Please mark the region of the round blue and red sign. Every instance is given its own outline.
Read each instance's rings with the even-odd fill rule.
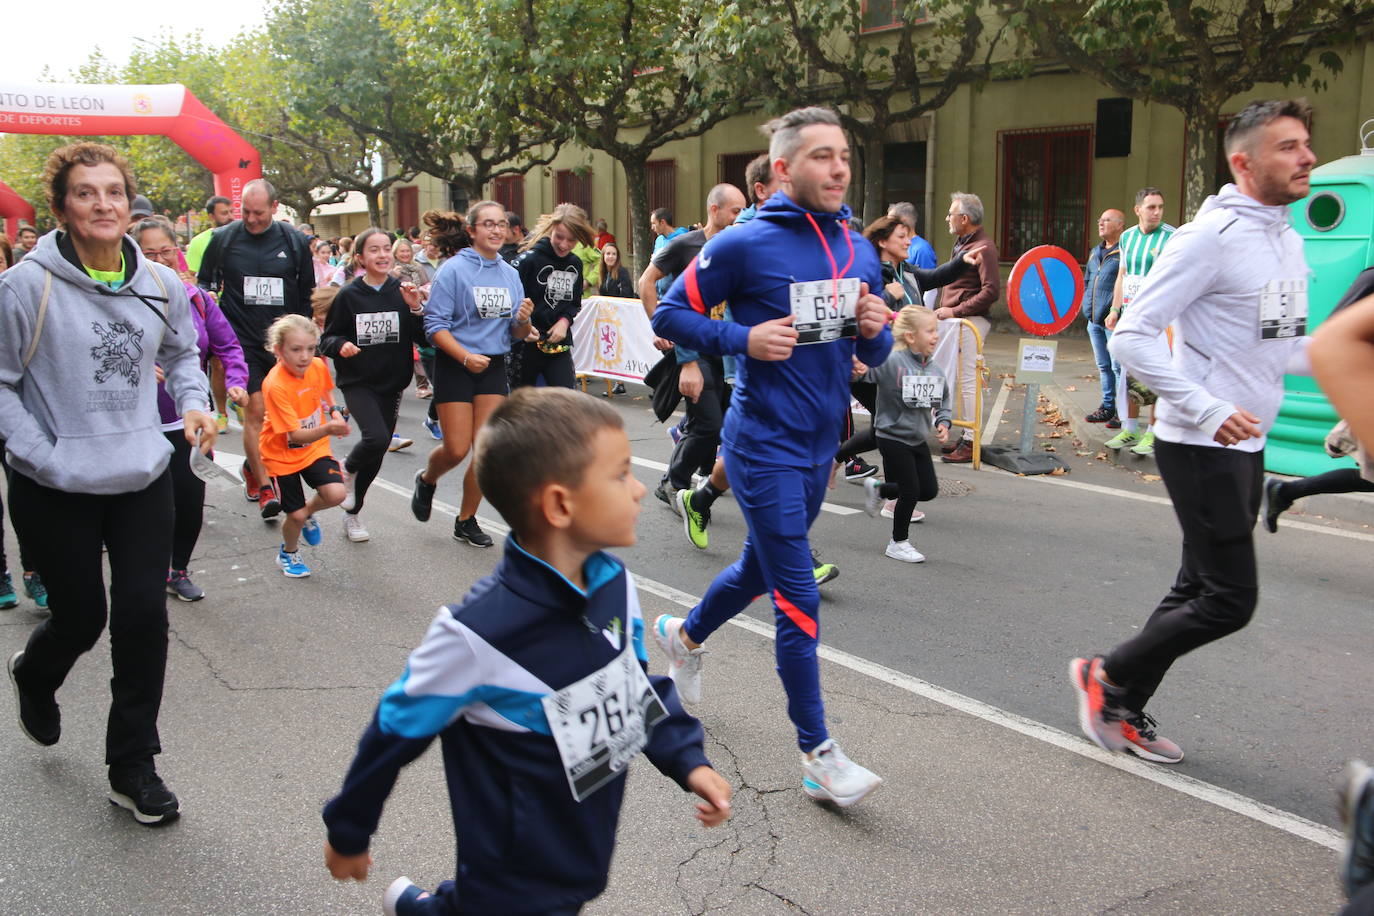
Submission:
[[[1008,305],[1011,316],[1024,331],[1039,336],[1053,336],[1068,327],[1078,315],[1084,291],[1083,275],[1077,260],[1067,251],[1057,246],[1043,245],[1029,250],[1015,263],[1008,282]]]

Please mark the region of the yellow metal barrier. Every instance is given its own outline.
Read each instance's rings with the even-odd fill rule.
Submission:
[[[967,319],[958,319],[961,325],[958,350],[956,352],[955,371],[955,383],[952,390],[953,397],[958,408],[962,410],[962,376],[963,366],[962,351],[964,343],[963,331],[964,327],[973,334],[976,349],[975,372],[977,379],[975,386],[975,401],[972,419],[952,419],[952,425],[957,428],[971,429],[973,433],[972,464],[973,469],[978,470],[981,464],[982,430],[982,411],[983,389],[987,381],[988,371],[984,361],[982,336],[975,325]],[[952,408],[951,417],[958,412]]]

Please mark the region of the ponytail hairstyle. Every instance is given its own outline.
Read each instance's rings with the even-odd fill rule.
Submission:
[[[555,226],[562,225],[566,227],[578,242],[589,247],[594,247],[595,239],[587,214],[581,207],[570,203],[559,203],[551,213],[541,215],[536,225],[519,247],[522,252],[531,249],[538,241],[551,235]]]
[[[925,306],[917,305],[908,305],[897,311],[892,327],[892,333],[894,340],[894,349],[907,349],[905,334],[909,332],[913,333],[917,331],[927,322],[933,322],[937,320],[934,312]]]
[[[287,335],[291,333],[297,333],[308,336],[315,340],[319,340],[320,334],[319,328],[312,320],[301,315],[292,313],[276,319],[268,329],[266,336],[266,349],[271,352],[275,352],[278,347],[283,345]]]
[[[445,258],[453,256],[460,250],[471,246],[471,240],[464,218],[454,211],[429,210],[422,215],[422,222],[426,229],[425,233],[439,251],[441,256]]]

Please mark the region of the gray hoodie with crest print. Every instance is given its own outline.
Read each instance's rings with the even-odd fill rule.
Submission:
[[[44,486],[74,493],[117,494],[145,489],[163,473],[173,452],[160,428],[155,364],[163,366],[167,389],[182,416],[189,410],[208,411],[208,382],[200,368],[196,336],[183,283],[171,269],[147,261],[128,237],[122,242],[127,279],[117,291],[90,277],[81,266],[65,232],[51,232],[42,237],[32,255],[0,277],[0,430],[12,468]],[[48,274],[51,278],[45,319],[39,329],[38,312]],[[26,368],[23,361],[36,334],[39,342]]]

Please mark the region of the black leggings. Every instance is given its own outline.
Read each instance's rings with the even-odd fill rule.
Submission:
[[[48,592],[51,615],[34,629],[14,674],[22,687],[44,697],[58,690],[78,658],[95,646],[108,620],[113,670],[106,740],[106,763],[112,766],[148,763],[161,750],[157,727],[166,667],[168,629],[166,583],[173,528],[172,474],[166,470],[144,490],[112,495],[70,493],[48,488],[17,472],[13,474],[10,495],[14,525],[28,544]],[[101,546],[107,550],[111,582],[107,592]]]
[[[170,568],[178,570],[186,570],[202,527],[205,490],[205,483],[191,471],[189,463],[191,446],[181,429],[164,433],[174,450],[170,465],[173,492],[174,520]]]
[[[3,499],[0,499],[0,575],[8,571],[7,560],[4,547],[4,533],[3,529],[4,509]],[[34,571],[31,558],[26,549],[24,540],[16,532],[16,538],[18,542],[22,572],[28,573]],[[9,487],[12,472],[5,458],[6,442],[0,439],[0,464],[3,468],[7,488]]]
[[[884,499],[896,499],[893,515],[892,540],[898,542],[907,540],[912,515],[918,501],[930,501],[938,495],[938,482],[929,448],[925,442],[913,445],[877,436],[877,446],[882,456],[885,480],[879,491]]]
[[[683,427],[683,435],[674,447],[665,477],[675,490],[690,488],[692,473],[700,471],[708,475],[713,467],[719,445],[723,418],[728,405],[728,389],[723,380],[722,362],[717,358],[703,356],[697,362],[703,378],[702,392],[696,401],[684,399],[686,422]]]
[[[561,353],[547,354],[540,350],[536,344],[525,342],[518,345],[521,352],[521,361],[519,373],[519,386],[533,386],[542,374],[547,386],[554,387],[574,388],[576,381],[572,354],[570,349]]]
[[[362,509],[366,492],[379,472],[390,445],[397,421],[402,392],[381,393],[362,386],[350,386],[341,389],[351,417],[356,423],[360,437],[343,462],[344,471],[354,476],[354,507],[347,514],[357,515]]]
[[[1258,598],[1257,566],[1252,533],[1260,506],[1263,480],[1263,452],[1248,452],[1155,440],[1155,458],[1183,533],[1182,561],[1174,584],[1136,636],[1116,646],[1106,657],[1105,672],[1111,681],[1128,689],[1123,705],[1134,711],[1142,711],[1175,660],[1197,648],[1243,628],[1252,617]]]
[[[1312,495],[1357,492],[1374,492],[1374,484],[1364,479],[1358,468],[1342,468],[1316,475],[1284,482],[1278,487],[1281,504],[1285,509],[1295,501]]]

